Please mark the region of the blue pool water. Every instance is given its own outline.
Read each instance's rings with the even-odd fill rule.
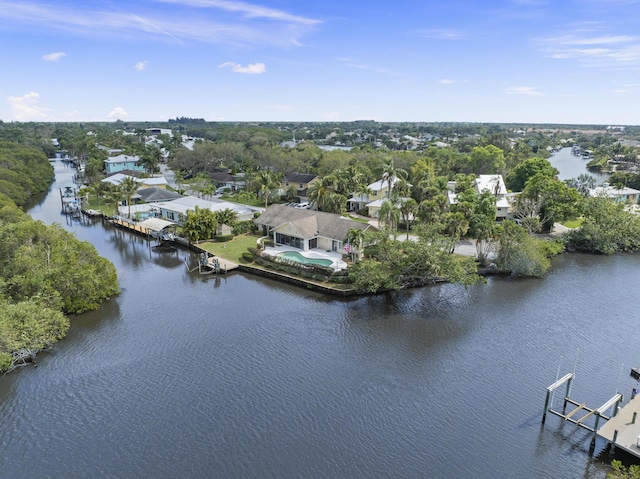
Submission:
[[[316,264],[322,266],[331,267],[333,263],[331,260],[326,259],[308,258],[295,251],[287,251],[289,252],[278,253],[277,257],[285,259],[291,261],[307,264]]]

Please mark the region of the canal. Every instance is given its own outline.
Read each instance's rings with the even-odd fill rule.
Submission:
[[[600,440],[593,458],[588,455],[590,434],[551,415],[541,427],[545,388],[566,372],[576,371],[572,397],[598,407],[619,390],[627,396],[637,383],[629,377],[629,368],[640,365],[639,297],[640,255],[617,255],[609,257],[568,254],[554,260],[553,270],[543,279],[490,278],[485,286],[467,287],[443,285],[383,295],[342,300],[237,272],[221,279],[188,273],[182,262],[186,252],[158,253],[144,239],[92,222],[69,221],[60,214],[59,194],[55,184],[48,196],[29,211],[35,219],[60,223],[116,264],[123,292],[97,311],[72,318],[70,334],[31,366],[0,379],[0,478],[33,477],[60,478],[327,478],[452,477],[604,478],[608,457]],[[58,160],[56,167],[58,182],[66,183],[74,172]]]

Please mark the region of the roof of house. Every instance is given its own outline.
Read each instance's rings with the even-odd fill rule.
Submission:
[[[475,182],[477,191],[480,193],[485,190],[490,192],[495,195],[505,195],[508,191],[504,182],[502,175],[497,174],[495,175],[479,175]]]
[[[140,178],[120,172],[119,173],[113,174],[102,180],[102,182],[110,183],[114,185],[119,185],[125,178],[130,177],[134,179],[138,184],[150,186],[157,185],[166,185],[168,184],[167,180],[163,177],[158,177]]]
[[[601,196],[606,196],[610,198],[617,198],[625,196],[634,195],[640,194],[640,191],[629,187],[618,188],[613,186],[607,186],[603,185],[594,188],[589,191],[590,196],[594,197]]]
[[[107,158],[109,159],[104,160],[106,164],[107,163],[117,163],[134,162],[138,162],[141,158],[137,156],[131,156],[122,154],[120,155]]]
[[[308,183],[314,180],[318,176],[313,174],[307,174],[294,172],[290,172],[285,176],[284,180],[291,183]]]
[[[218,211],[228,209],[236,211],[241,219],[252,217],[255,210],[244,205],[220,200],[216,201],[210,201],[191,196],[182,196],[174,200],[163,203],[157,206],[163,209],[185,214],[186,214],[188,210],[195,210],[196,205],[200,209],[208,209],[212,211]]]
[[[173,191],[162,188],[152,187],[140,189],[138,193],[142,201],[149,202],[167,201],[175,199],[183,196]]]
[[[298,237],[309,238],[320,236],[340,240],[345,240],[350,229],[365,229],[372,228],[369,224],[357,222],[339,215],[311,210],[295,208],[284,205],[275,204],[268,207],[259,217],[253,221],[257,224],[264,225],[274,229],[278,229],[278,232]]]

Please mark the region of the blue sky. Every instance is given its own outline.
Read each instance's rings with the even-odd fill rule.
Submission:
[[[0,0],[0,119],[7,121],[161,121],[184,115],[213,121],[436,121],[640,124],[640,0],[483,0],[314,1],[272,0],[241,1],[229,0],[56,0]]]

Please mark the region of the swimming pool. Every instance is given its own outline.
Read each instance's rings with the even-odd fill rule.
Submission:
[[[278,253],[277,257],[291,261],[297,262],[305,264],[314,264],[327,267],[331,267],[333,265],[333,261],[328,259],[309,258],[304,256],[297,252],[293,251]]]

